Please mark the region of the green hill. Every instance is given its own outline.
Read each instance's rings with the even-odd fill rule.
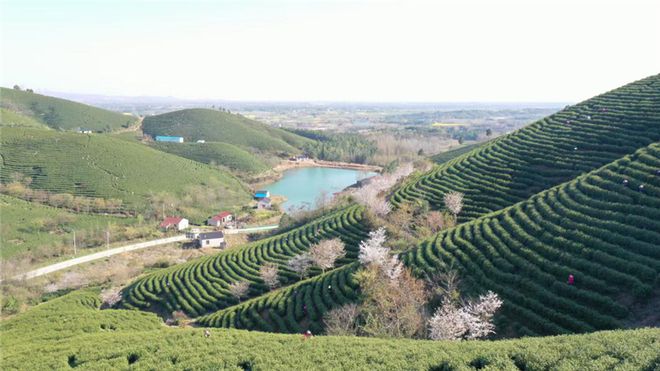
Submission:
[[[189,369],[288,370],[312,369],[429,370],[507,369],[514,370],[598,370],[602,369],[653,370],[660,364],[657,349],[660,338],[660,329],[650,329],[602,332],[586,335],[577,335],[498,341],[465,341],[459,342],[412,340],[394,340],[352,337],[316,337],[304,342],[299,335],[285,335],[218,329],[210,330],[210,337],[205,337],[203,328],[166,328],[153,313],[109,309],[99,310],[100,302],[97,291],[84,290],[51,300],[0,324],[0,363],[4,369]]]
[[[49,128],[47,126],[30,117],[17,112],[12,111],[4,108],[0,108],[0,127],[27,127],[45,129]]]
[[[55,129],[72,130],[83,128],[97,132],[117,130],[123,127],[129,127],[137,122],[137,118],[71,101],[29,92],[5,88],[0,88],[0,107],[32,118],[38,122]]]
[[[160,135],[181,136],[188,142],[192,141],[203,140],[207,142],[217,142],[228,143],[252,152],[275,152],[298,153],[304,144],[312,141],[308,139],[284,130],[268,126],[240,115],[207,109],[187,109],[158,115],[146,117],[143,122],[143,132],[154,137]]]
[[[8,183],[14,173],[22,173],[32,178],[31,188],[60,193],[67,193],[93,197],[122,199],[126,205],[142,206],[149,195],[164,192],[179,197],[194,191],[191,187],[201,186],[210,187],[221,194],[208,208],[223,209],[247,202],[251,198],[240,182],[230,174],[200,163],[158,151],[147,146],[103,135],[68,133],[32,129],[4,128],[0,140],[0,153],[3,162],[0,171],[0,181]]]
[[[499,294],[504,300],[504,307],[498,319],[498,332],[526,335],[542,335],[592,331],[622,327],[628,321],[634,320],[630,309],[649,298],[657,284],[660,267],[660,183],[660,143],[655,143],[598,170],[538,194],[528,200],[443,232],[403,254],[403,261],[419,275],[432,274],[451,264],[462,272],[461,277],[478,292],[489,289]],[[198,322],[205,326],[228,327],[265,331],[298,332],[308,326],[318,332],[322,330],[320,319],[326,311],[357,297],[357,286],[351,277],[358,265],[353,263],[299,283],[200,318]],[[576,284],[572,286],[565,284],[569,273],[576,276]]]
[[[161,143],[157,142],[152,146],[161,151],[169,153],[203,163],[221,165],[236,173],[255,174],[263,172],[269,169],[269,167],[264,160],[243,149],[228,143],[213,142],[207,143]]]
[[[460,220],[467,221],[521,201],[545,189],[572,179],[581,174],[595,169],[660,139],[660,75],[655,75],[627,85],[570,107],[527,126],[513,133],[494,140],[454,159],[437,166],[431,171],[407,182],[393,194],[391,200],[394,204],[414,200],[426,200],[435,208],[441,208],[443,194],[452,190],[465,193],[465,205]]]
[[[168,314],[180,309],[192,317],[237,304],[227,289],[236,279],[250,282],[251,286],[248,297],[255,297],[268,292],[268,288],[259,277],[259,266],[269,262],[277,264],[280,268],[280,280],[283,285],[298,281],[298,276],[287,268],[287,263],[290,258],[307,250],[312,244],[324,239],[339,237],[346,243],[347,257],[341,260],[340,264],[352,262],[357,258],[359,242],[366,237],[366,228],[362,219],[362,207],[351,206],[292,230],[248,245],[150,274],[138,280],[125,289],[123,293],[125,307],[158,310],[164,308]],[[313,275],[321,272],[314,269]]]

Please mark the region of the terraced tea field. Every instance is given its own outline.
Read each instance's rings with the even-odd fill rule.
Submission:
[[[84,290],[51,300],[0,324],[0,363],[4,369],[135,369],[262,369],[273,370],[318,369],[422,370],[449,369],[465,370],[480,367],[496,369],[622,369],[651,370],[658,367],[657,345],[660,341],[660,330],[656,329],[599,332],[593,334],[497,341],[465,341],[461,342],[319,336],[304,342],[300,335],[286,335],[219,329],[211,329],[207,338],[202,328],[166,328],[154,314],[121,310],[99,310],[98,290]]]
[[[215,209],[229,208],[239,204],[244,204],[250,200],[250,196],[237,179],[227,172],[220,171],[204,164],[161,152],[143,145],[103,135],[91,134],[64,133],[55,131],[20,128],[3,128],[0,140],[0,154],[2,158],[0,177],[3,183],[9,183],[13,173],[21,173],[32,178],[31,187],[57,193],[69,193],[83,196],[120,199],[130,205],[142,204],[151,193],[167,192],[176,195],[182,195],[188,187],[199,185],[212,185],[223,190],[223,197],[219,205],[213,205]]]
[[[143,122],[144,133],[153,136],[161,135],[182,136],[186,142],[194,142],[204,139],[207,143],[214,142],[228,143],[253,153],[275,153],[279,152],[294,153],[299,153],[303,145],[312,141],[311,140],[290,132],[249,119],[240,115],[206,109],[187,109],[158,115],[146,117]]]
[[[123,291],[123,306],[130,308],[152,309],[158,311],[165,309],[168,314],[176,310],[182,310],[189,315],[194,317],[236,304],[236,299],[232,297],[228,289],[230,284],[239,281],[246,281],[250,283],[249,297],[256,297],[269,291],[259,275],[260,266],[268,262],[278,264],[281,285],[286,285],[298,280],[297,274],[289,270],[287,263],[292,257],[306,251],[313,244],[322,240],[338,237],[346,243],[347,256],[337,263],[342,264],[356,260],[359,242],[366,237],[367,231],[362,219],[363,208],[356,206],[350,206],[295,229],[251,244],[150,274],[136,281]],[[321,271],[312,269],[312,274],[317,274]]]
[[[461,276],[479,290],[493,290],[504,299],[504,308],[498,320],[519,335],[541,335],[584,332],[621,327],[630,313],[631,300],[647,298],[657,284],[660,264],[660,143],[655,143],[607,166],[534,196],[528,200],[441,233],[403,255],[402,259],[417,274],[438,272],[450,264],[460,270]],[[295,332],[311,328],[318,332],[322,329],[320,319],[325,311],[358,298],[357,286],[350,277],[357,265],[352,264],[201,318],[198,323],[210,326],[239,328],[264,331]],[[571,286],[565,283],[569,273],[575,276],[576,284]]]
[[[458,221],[468,221],[523,200],[543,190],[570,180],[583,173],[591,171],[649,144],[660,140],[660,75],[655,75],[627,85],[570,107],[510,134],[494,140],[450,161],[437,166],[433,170],[407,182],[391,196],[391,200],[395,205],[412,200],[427,200],[433,208],[443,208],[442,194],[452,191],[464,192],[465,196],[465,205]]]

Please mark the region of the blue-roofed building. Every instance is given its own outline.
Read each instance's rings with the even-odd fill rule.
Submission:
[[[184,138],[183,137],[175,136],[156,136],[155,139],[156,141],[161,142],[167,142],[182,143],[184,142]]]
[[[270,196],[270,195],[269,191],[265,190],[259,190],[255,192],[254,197],[257,199],[269,198]]]

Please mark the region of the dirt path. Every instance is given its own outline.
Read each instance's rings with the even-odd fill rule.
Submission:
[[[53,264],[14,276],[14,279],[29,279],[41,276],[80,264],[108,257],[126,252],[165,244],[184,241],[186,240],[186,236],[184,235],[177,236],[154,240],[132,244],[99,252],[71,259],[61,262]]]

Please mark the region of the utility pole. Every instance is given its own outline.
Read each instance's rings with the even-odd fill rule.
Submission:
[[[166,204],[162,203],[162,217],[164,220],[165,216],[165,205]]]
[[[110,230],[110,225],[108,221],[108,225],[106,231],[106,249],[109,249]]]
[[[73,230],[73,243],[74,253],[74,257],[77,253],[76,240],[75,230]]]

